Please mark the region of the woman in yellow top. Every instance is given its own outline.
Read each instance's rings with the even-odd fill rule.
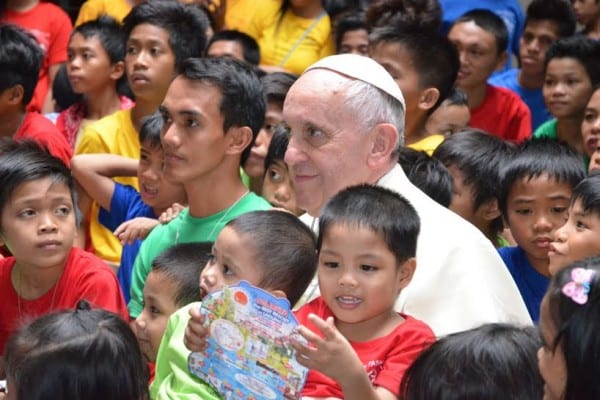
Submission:
[[[257,10],[246,32],[259,43],[261,55],[261,67],[268,71],[283,70],[297,74],[301,74],[305,68],[324,57],[333,54],[334,47],[331,37],[331,22],[320,0],[262,0],[260,10]]]

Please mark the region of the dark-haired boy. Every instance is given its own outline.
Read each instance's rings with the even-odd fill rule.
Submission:
[[[353,54],[357,54],[365,56],[369,56],[369,32],[367,24],[364,19],[363,13],[356,12],[345,16],[338,20],[335,27],[335,38],[336,54],[344,54],[348,53]]]
[[[591,39],[600,39],[600,1],[596,0],[571,0],[578,21],[583,27],[582,34]]]
[[[441,132],[427,132],[425,126],[428,117],[451,92],[459,67],[459,60],[455,49],[447,38],[429,30],[418,28],[403,29],[391,27],[375,28],[370,36],[371,48],[371,57],[385,68],[394,79],[400,88],[406,102],[405,144],[413,149],[426,151],[430,153],[443,139]]]
[[[564,144],[553,140],[541,139],[524,142],[503,170],[501,184],[500,206],[504,218],[517,245],[516,247],[505,247],[498,250],[517,286],[533,321],[538,320],[541,301],[546,291],[550,277],[548,250],[557,230],[567,221],[569,204],[573,189],[585,176],[585,170],[577,153]]]
[[[129,308],[131,316],[135,318],[141,311],[143,303],[142,292],[151,263],[156,255],[172,244],[196,241],[214,241],[225,224],[237,216],[253,210],[264,210],[272,207],[264,199],[247,190],[242,181],[239,171],[241,165],[247,158],[252,144],[262,125],[265,113],[265,102],[260,81],[249,65],[228,57],[224,58],[189,59],[180,66],[178,75],[170,85],[160,109],[165,124],[161,139],[165,155],[165,178],[183,185],[188,199],[189,208],[184,210],[170,223],[155,227],[143,243],[134,264]]]
[[[76,154],[107,153],[133,158],[139,158],[140,148],[138,133],[143,118],[157,111],[174,76],[177,68],[186,58],[203,55],[206,42],[205,32],[208,22],[206,15],[196,6],[182,4],[176,1],[162,0],[149,0],[136,5],[125,19],[123,28],[126,38],[125,70],[129,84],[135,96],[135,106],[131,109],[118,111],[87,126],[76,149]],[[98,212],[97,204],[92,206],[89,197],[82,195],[79,204],[84,217],[88,219],[91,244],[96,254],[109,263],[115,265],[119,264],[121,252],[121,245],[111,232],[100,225],[97,218]],[[121,183],[138,187],[135,177],[117,179]],[[80,234],[80,240],[86,237],[83,230]],[[86,228],[87,224],[83,224],[82,229]]]
[[[68,143],[51,121],[37,112],[26,112],[26,105],[32,100],[42,62],[43,53],[34,37],[15,25],[0,23],[0,137],[11,137],[16,140],[29,138],[48,148],[51,154],[60,159],[68,166],[72,155],[72,151]]]
[[[548,49],[554,41],[560,38],[570,36],[575,32],[575,17],[571,6],[567,0],[533,0],[527,8],[525,25],[523,34],[520,39],[519,56],[520,68],[512,68],[492,76],[488,82],[493,85],[507,88],[518,94],[529,108],[532,116],[532,127],[533,131],[552,116],[545,106],[542,91],[544,80],[544,60]]]
[[[531,136],[531,115],[528,108],[519,96],[509,90],[490,85],[486,82],[493,72],[502,67],[506,61],[508,36],[507,28],[501,18],[492,12],[484,9],[477,9],[468,12],[457,19],[448,34],[449,39],[457,47],[460,58],[460,68],[456,82],[456,86],[466,92],[471,113],[470,126],[490,133],[513,142],[520,142]]]
[[[215,33],[210,39],[206,49],[206,54],[208,57],[229,56],[248,63],[254,66],[258,66],[260,59],[260,50],[256,41],[250,36],[242,32],[234,30],[224,30]]]

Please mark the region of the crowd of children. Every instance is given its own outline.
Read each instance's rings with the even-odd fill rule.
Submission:
[[[600,399],[600,387],[595,381],[600,343],[594,327],[600,323],[600,8],[598,0],[528,0],[525,7],[512,0],[457,2],[446,0],[319,1],[261,0],[259,6],[247,0],[209,2],[190,0],[86,0],[73,20],[58,6],[41,0],[6,0],[0,8],[0,399],[222,399],[219,386],[190,373],[189,354],[206,351],[212,332],[200,308],[204,298],[244,281],[287,301],[299,326],[284,346],[308,372],[301,394],[278,393],[282,398],[411,400],[486,399]],[[513,317],[471,315],[467,327],[424,311],[446,300],[426,291],[423,280],[442,251],[432,246],[450,233],[480,249],[491,265],[470,264],[471,273],[492,270],[496,257],[502,272],[508,283],[497,283],[515,308]],[[340,146],[352,115],[330,111],[350,103],[369,114],[356,130],[374,125],[350,152]],[[435,285],[459,285],[462,292],[473,290],[439,259]],[[359,164],[381,172],[392,158],[392,175],[362,175]],[[353,66],[317,61],[336,52]],[[305,187],[317,188],[319,198],[309,204]],[[353,183],[336,192],[337,174]],[[319,78],[315,70],[337,73],[343,77]],[[411,182],[415,190],[398,190],[396,182]],[[235,398],[254,398],[248,393],[237,393]],[[441,222],[444,234],[432,233]],[[312,78],[320,88],[308,90]]]

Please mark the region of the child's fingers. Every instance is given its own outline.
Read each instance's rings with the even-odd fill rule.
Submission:
[[[326,340],[332,340],[336,338],[337,329],[335,327],[332,317],[328,317],[326,321],[322,319],[316,315],[311,313],[308,316],[309,321],[317,328],[322,332]]]

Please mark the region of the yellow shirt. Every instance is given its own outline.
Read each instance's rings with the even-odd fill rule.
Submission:
[[[110,16],[121,22],[130,11],[132,7],[126,0],[87,0],[81,7],[74,26],[78,26],[86,22],[96,19],[102,15],[105,14]]]
[[[131,118],[131,109],[119,111],[90,124],[86,127],[75,151],[76,154],[84,154],[103,153],[114,154],[136,159],[139,159],[141,146],[139,140],[138,133],[134,127]],[[122,247],[117,238],[107,229],[98,222],[98,205],[94,202],[90,217],[90,239],[96,254],[106,261],[119,265],[121,256]],[[138,188],[137,177],[115,178],[117,182]]]
[[[327,14],[315,24],[314,23],[319,17],[311,19],[298,17],[289,10],[284,15],[282,21],[278,24],[281,1],[265,0],[261,8],[257,10],[246,32],[258,42],[261,54],[261,65],[280,66],[293,73],[300,74],[309,66],[323,57],[333,54],[334,47],[331,37],[331,20]],[[304,39],[298,42],[307,29],[311,29]],[[291,51],[297,43],[297,47]]]
[[[225,25],[224,29],[231,29],[246,32],[257,10],[261,8],[264,0],[227,0],[225,15]]]
[[[445,138],[443,135],[432,135],[428,136],[421,140],[412,144],[405,146],[411,148],[418,151],[425,151],[430,157],[439,144],[443,142]]]

